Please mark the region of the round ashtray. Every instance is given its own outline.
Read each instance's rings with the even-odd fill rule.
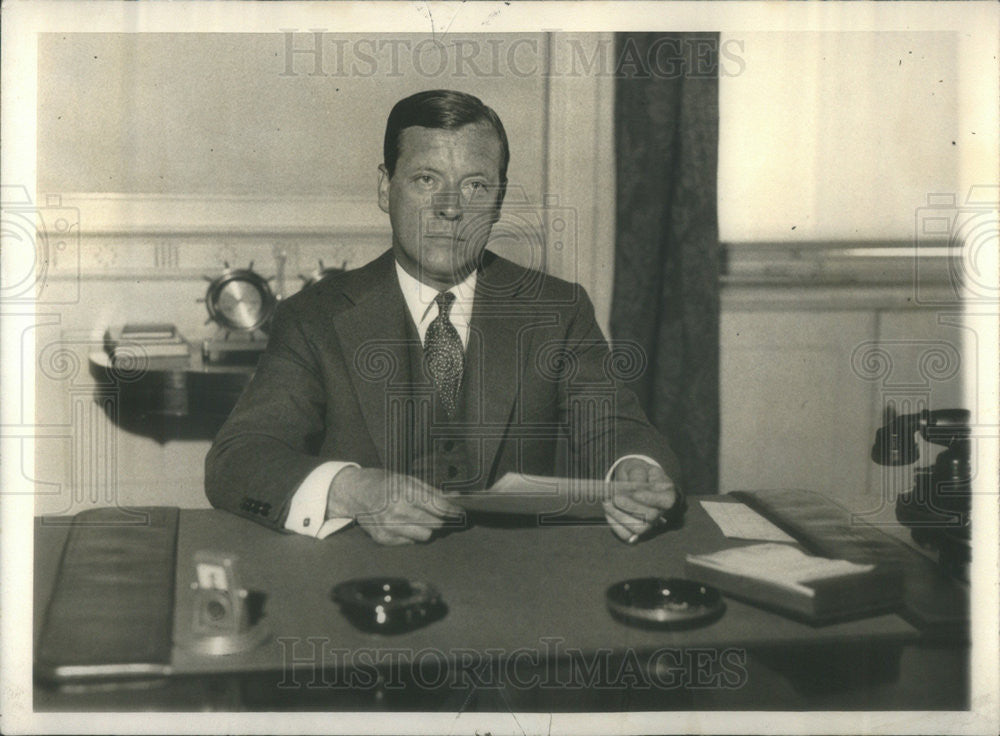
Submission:
[[[380,633],[400,633],[418,628],[442,617],[446,608],[437,590],[429,584],[403,578],[376,577],[351,580],[335,585],[331,598],[340,605],[342,612],[354,626],[364,631]]]
[[[607,606],[613,617],[627,624],[647,628],[684,628],[707,624],[720,616],[726,608],[720,592],[715,588],[682,578],[668,578],[646,577],[626,580],[614,584],[607,589],[606,596]]]

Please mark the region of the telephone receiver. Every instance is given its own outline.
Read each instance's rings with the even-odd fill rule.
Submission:
[[[910,529],[915,542],[937,549],[940,563],[952,574],[963,576],[970,557],[971,543],[971,443],[970,412],[962,409],[923,410],[913,414],[897,415],[891,404],[886,410],[884,426],[877,430],[870,456],[876,463],[889,466],[909,465],[919,459],[918,435],[928,442],[945,447],[938,455],[933,465],[915,468],[913,489],[898,496],[896,503],[896,518]]]
[[[910,464],[919,459],[919,447],[915,439],[918,432],[925,441],[947,447],[959,455],[964,454],[967,464],[969,455],[970,420],[971,416],[969,411],[962,409],[923,410],[917,413],[896,416],[891,405],[886,411],[885,425],[877,431],[871,454],[873,460],[880,465],[898,466]]]

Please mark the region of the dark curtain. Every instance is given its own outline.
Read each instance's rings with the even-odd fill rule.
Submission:
[[[718,493],[719,398],[719,276],[720,255],[716,209],[718,118],[718,34],[679,34],[629,33],[616,36],[617,231],[611,329],[614,341],[632,341],[642,347],[649,361],[645,374],[631,384],[653,423],[667,436],[682,465],[681,484],[686,493]]]

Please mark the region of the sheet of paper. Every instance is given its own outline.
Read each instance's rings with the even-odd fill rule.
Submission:
[[[542,514],[556,518],[581,519],[604,519],[604,512],[601,503],[616,492],[630,489],[637,484],[584,479],[547,477],[508,473],[488,490],[474,493],[448,496],[451,502],[467,510],[482,513],[534,516]]]
[[[738,503],[702,500],[701,505],[720,528],[726,537],[742,539],[794,543],[794,539],[760,514],[742,503]]]

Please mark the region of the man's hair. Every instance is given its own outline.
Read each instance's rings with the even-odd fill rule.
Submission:
[[[471,124],[481,123],[491,126],[496,133],[501,144],[500,179],[501,184],[506,183],[506,175],[509,161],[509,146],[504,127],[495,111],[473,95],[452,90],[431,90],[417,93],[397,102],[389,114],[386,126],[383,149],[383,162],[389,176],[393,176],[399,154],[400,134],[406,128],[416,126],[430,128],[452,130]]]

